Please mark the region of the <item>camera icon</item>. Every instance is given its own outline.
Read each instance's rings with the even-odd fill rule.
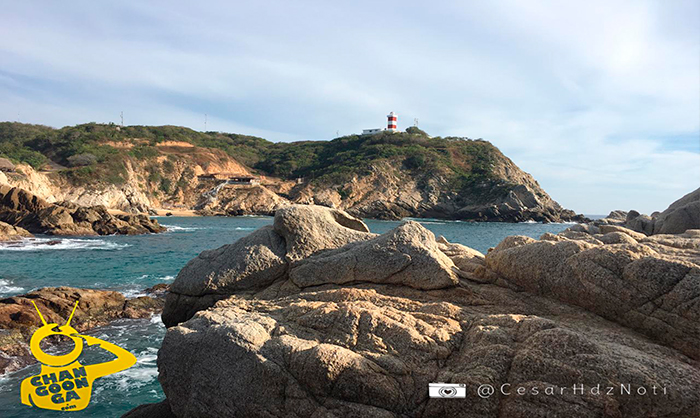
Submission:
[[[443,383],[439,382],[437,383],[429,383],[429,398],[466,398],[466,384],[448,383]]]

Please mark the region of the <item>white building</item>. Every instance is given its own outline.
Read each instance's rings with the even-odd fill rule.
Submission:
[[[387,124],[387,128],[381,128],[363,129],[362,135],[373,135],[384,131],[397,132],[397,124],[398,116],[395,112],[391,112],[387,117],[388,119]]]

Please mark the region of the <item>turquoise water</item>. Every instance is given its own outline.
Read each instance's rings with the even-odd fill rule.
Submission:
[[[168,217],[158,219],[170,229],[164,234],[133,236],[114,236],[90,238],[59,238],[60,243],[48,245],[55,238],[39,237],[22,246],[0,246],[0,297],[24,293],[36,288],[51,286],[68,286],[117,290],[128,296],[140,295],[144,289],[158,283],[170,283],[186,263],[202,251],[230,243],[271,222],[270,217],[206,218],[183,218]],[[108,326],[92,330],[87,333],[115,343],[137,355],[137,365],[123,372],[96,380],[90,405],[83,411],[65,413],[28,408],[20,403],[19,387],[22,379],[35,373],[39,367],[33,366],[0,378],[0,418],[26,417],[30,411],[33,417],[73,416],[78,417],[115,417],[142,403],[156,402],[164,397],[157,380],[156,355],[165,331],[158,315],[148,320],[120,320]],[[475,223],[420,219],[420,223],[438,235],[443,235],[451,242],[461,243],[484,252],[508,235],[525,235],[537,238],[545,232],[557,233],[566,228],[565,224],[533,224]],[[366,220],[372,232],[383,233],[397,226],[400,222]],[[84,365],[104,360],[103,352],[86,349],[81,360]]]

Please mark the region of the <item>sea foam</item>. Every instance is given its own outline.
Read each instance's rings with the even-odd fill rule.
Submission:
[[[120,244],[100,239],[55,238],[27,238],[20,241],[16,241],[0,245],[0,251],[33,251],[56,250],[118,250],[131,246],[128,244]]]
[[[21,287],[17,286],[13,286],[11,281],[3,279],[0,279],[0,295],[9,294],[13,294],[23,292],[25,289]]]

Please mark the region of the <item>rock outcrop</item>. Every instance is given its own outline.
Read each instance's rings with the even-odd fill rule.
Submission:
[[[680,234],[691,229],[700,229],[700,188],[694,191],[689,193],[670,205],[667,209],[660,213],[656,212],[650,216],[638,212],[633,210],[628,212],[618,211],[614,211],[606,218],[591,222],[596,225],[614,225],[623,226],[646,235],[663,234]]]
[[[32,233],[52,235],[111,235],[116,234],[129,235],[161,232],[165,230],[158,222],[143,214],[129,215],[111,215],[104,206],[82,207],[69,202],[50,203],[22,189],[5,185],[0,185],[0,221],[14,226],[23,228]]]
[[[407,217],[422,217],[476,221],[523,222],[532,220],[540,222],[584,221],[586,218],[562,207],[545,192],[531,175],[520,170],[511,160],[499,153],[493,164],[494,175],[492,179],[475,184],[467,191],[455,192],[449,179],[437,173],[427,176],[422,180],[388,162],[377,164],[371,167],[367,175],[354,177],[351,181],[341,184],[303,184],[288,192],[292,203],[315,204],[342,209],[357,217],[380,219],[401,219]]]
[[[166,307],[163,313],[163,322],[167,325],[174,325],[190,318],[195,312],[210,307],[217,301],[238,291],[258,290],[270,285],[287,274],[291,264],[322,250],[337,248],[352,242],[370,239],[374,236],[362,221],[341,211],[312,205],[306,206],[296,205],[280,209],[275,216],[274,225],[262,228],[232,244],[226,245],[214,250],[205,251],[191,261],[182,269],[173,283],[166,298]]]
[[[215,293],[217,301],[194,306],[189,299],[168,297],[163,317],[169,327],[158,357],[159,379],[168,401],[141,407],[126,415],[132,418],[151,416],[332,417],[520,417],[547,416],[605,417],[698,417],[700,379],[698,322],[700,318],[700,232],[638,238],[619,229],[602,233],[586,226],[538,240],[526,237],[508,237],[486,255],[434,236],[418,224],[410,222],[380,236],[371,234],[345,213],[316,207],[295,207],[277,213],[274,227],[264,228],[229,246],[204,253],[185,267],[173,284],[173,292],[189,292],[198,301]],[[453,400],[428,398],[428,382],[465,383],[466,399]],[[492,396],[478,396],[477,387],[489,384],[497,390]],[[339,230],[340,240],[325,234]]]
[[[655,218],[654,227],[654,234],[677,234],[682,233],[689,229],[700,229],[700,187],[694,191],[686,195],[677,201],[673,203],[665,210]]]
[[[194,207],[199,213],[206,216],[217,215],[236,216],[249,215],[274,215],[275,211],[292,203],[263,186],[259,185],[247,186],[249,185],[227,185],[203,195],[201,201]]]
[[[9,160],[5,158],[0,158],[0,172],[14,172],[16,167],[14,163],[13,163]]]
[[[70,315],[76,301],[80,301],[70,325],[80,332],[103,325],[120,318],[146,318],[162,310],[164,303],[162,295],[157,293],[156,289],[147,289],[149,295],[128,299],[118,292],[112,291],[74,288],[70,287],[57,287],[55,288],[44,288],[22,295],[0,299],[0,375],[14,371],[36,362],[29,349],[29,341],[33,332],[43,324],[32,302],[34,302],[48,323],[64,324]]]
[[[20,240],[24,238],[32,237],[33,235],[24,229],[19,227],[12,226],[4,222],[0,222],[0,242],[16,241]]]

